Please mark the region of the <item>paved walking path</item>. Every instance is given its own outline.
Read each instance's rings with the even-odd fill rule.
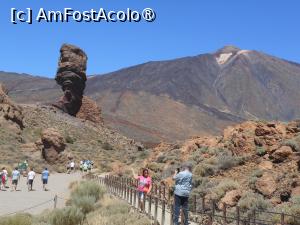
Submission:
[[[11,192],[11,189],[6,189],[6,191],[0,191],[0,216],[22,210],[37,205],[41,203],[46,203],[39,206],[29,210],[24,211],[33,214],[37,214],[41,212],[46,209],[53,209],[54,205],[54,196],[57,194],[59,197],[57,203],[57,207],[61,208],[65,206],[65,200],[68,196],[70,192],[68,188],[70,183],[81,179],[81,173],[65,174],[57,174],[50,174],[49,183],[47,187],[48,191],[43,191],[42,188],[41,175],[37,175],[34,181],[33,187],[34,191],[28,191],[26,183],[27,178],[21,177],[19,184],[17,188],[18,191]]]

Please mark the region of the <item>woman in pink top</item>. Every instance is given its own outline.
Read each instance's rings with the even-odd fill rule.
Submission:
[[[144,199],[145,195],[150,193],[151,191],[152,185],[152,181],[150,175],[149,177],[149,173],[148,169],[143,169],[142,175],[140,176],[136,176],[134,173],[134,177],[137,181],[138,179],[138,189],[137,187],[139,198],[139,206],[142,211],[144,210]]]

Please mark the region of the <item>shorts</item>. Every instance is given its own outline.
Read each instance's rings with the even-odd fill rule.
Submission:
[[[29,179],[28,181],[28,185],[32,185],[33,183],[33,179]]]
[[[142,191],[138,191],[138,195],[140,200],[143,200],[145,196],[145,193]]]
[[[71,167],[71,170],[74,170],[74,167]]]
[[[12,179],[12,185],[17,185],[18,184],[18,180],[14,179],[13,181]]]
[[[42,179],[43,184],[47,184],[48,183],[48,179]]]

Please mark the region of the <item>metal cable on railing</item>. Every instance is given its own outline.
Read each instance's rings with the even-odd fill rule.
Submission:
[[[40,203],[36,205],[34,205],[30,207],[20,210],[13,212],[8,213],[0,215],[0,217],[10,216],[11,215],[24,212],[38,207],[46,204],[50,202],[53,202],[54,200],[55,199],[51,199],[49,200],[48,200],[44,202]]]

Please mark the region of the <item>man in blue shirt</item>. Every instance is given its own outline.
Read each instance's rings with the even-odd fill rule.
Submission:
[[[16,191],[19,179],[20,179],[20,171],[19,173],[17,166],[12,172],[12,192],[13,190]]]
[[[184,215],[184,225],[188,225],[189,224],[188,219],[188,201],[190,193],[192,189],[192,175],[191,171],[192,169],[190,164],[187,163],[183,165],[183,171],[179,172],[181,171],[176,170],[174,175],[173,178],[175,181],[174,202],[174,225],[179,225],[179,221],[178,223],[179,218],[180,208],[182,207]]]
[[[48,182],[48,178],[50,174],[49,173],[48,169],[46,167],[42,173],[42,177],[43,189],[45,191],[47,191],[46,186]]]

